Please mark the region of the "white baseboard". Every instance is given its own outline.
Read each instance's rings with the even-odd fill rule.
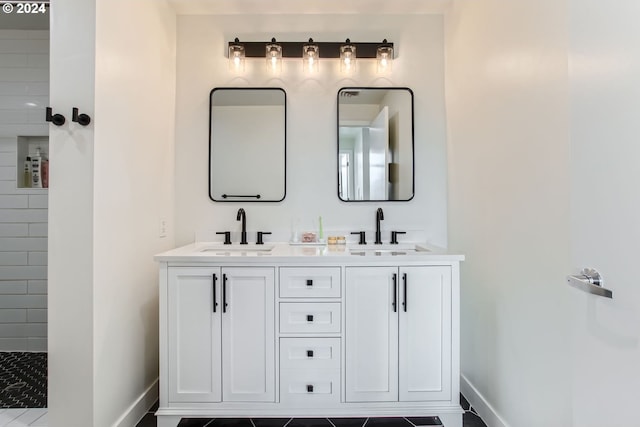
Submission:
[[[461,375],[461,381],[460,383],[462,395],[468,400],[470,404],[482,419],[488,427],[510,427],[500,416],[490,403],[485,398],[471,383],[464,375]]]
[[[147,413],[149,409],[156,401],[159,395],[159,385],[157,378],[127,409],[113,425],[115,427],[135,427],[140,420]]]

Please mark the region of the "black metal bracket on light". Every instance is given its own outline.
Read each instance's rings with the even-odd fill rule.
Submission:
[[[381,42],[351,42],[349,38],[344,42],[314,42],[312,38],[304,42],[276,42],[276,40],[257,42],[258,41],[242,42],[237,38],[227,43],[230,51],[236,46],[240,46],[244,48],[244,57],[249,58],[265,58],[266,45],[276,43],[282,47],[282,58],[303,58],[303,46],[311,44],[317,45],[319,49],[319,58],[340,58],[340,53],[341,47],[348,45],[355,46],[357,50],[357,59],[377,59],[378,48],[385,48],[393,50],[394,44],[385,39]]]
[[[66,120],[64,116],[61,114],[53,114],[52,108],[50,107],[46,107],[46,116],[45,120],[52,123],[57,126],[61,126],[65,124]]]
[[[89,115],[83,113],[79,115],[79,111],[77,107],[73,107],[72,112],[72,121],[77,123],[83,126],[86,126],[91,123],[91,119]]]

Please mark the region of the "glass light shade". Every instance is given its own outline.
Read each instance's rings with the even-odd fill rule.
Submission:
[[[357,55],[356,54],[356,46],[351,44],[347,38],[347,44],[340,46],[340,68],[341,72],[347,73],[351,73],[355,71]]]
[[[382,74],[390,72],[392,68],[393,58],[393,47],[386,45],[382,45],[377,48],[376,56],[377,64],[377,71]]]
[[[319,47],[317,44],[313,44],[313,40],[309,38],[309,44],[303,45],[302,60],[303,58],[303,69],[308,72],[317,72],[319,67]]]
[[[229,45],[229,52],[228,56],[229,60],[229,67],[232,71],[239,72],[243,72],[245,65],[245,49],[243,45],[239,44],[239,41],[236,37],[234,44]]]
[[[274,38],[271,43],[266,44],[266,54],[265,54],[267,65],[267,70],[277,73],[281,72],[282,64],[282,46],[276,43]]]

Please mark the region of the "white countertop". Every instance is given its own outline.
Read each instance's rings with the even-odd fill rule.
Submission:
[[[211,262],[280,263],[285,262],[296,262],[315,263],[334,262],[347,263],[381,261],[398,263],[419,261],[424,262],[455,262],[464,260],[464,255],[451,253],[444,249],[421,243],[405,243],[394,245],[389,244],[377,245],[373,244],[361,245],[354,244],[340,245],[299,244],[281,243],[266,243],[260,246],[253,243],[245,245],[238,244],[224,245],[220,242],[197,242],[180,247],[158,254],[153,258],[158,262],[200,263]]]

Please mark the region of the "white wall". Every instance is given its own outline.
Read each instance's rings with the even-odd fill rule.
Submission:
[[[432,243],[446,246],[446,146],[444,117],[443,16],[418,15],[274,15],[178,16],[178,67],[176,123],[176,244],[185,244],[194,241],[194,232],[205,229],[217,231],[240,230],[235,213],[240,206],[247,210],[247,226],[250,231],[265,230],[280,232],[288,239],[292,218],[301,218],[303,227],[310,228],[318,215],[322,215],[325,229],[358,230],[375,228],[375,210],[379,205],[386,211],[383,226],[387,242],[389,230],[424,229]],[[208,199],[207,174],[209,91],[220,86],[279,86],[287,91],[287,197],[282,203],[215,203]],[[336,114],[338,89],[345,86],[409,86],[415,94],[416,168],[416,196],[409,203],[345,203],[339,201],[337,193],[337,147]],[[397,55],[390,78],[375,75],[375,61],[359,61],[357,74],[352,78],[340,74],[337,61],[321,60],[319,77],[303,75],[301,60],[285,60],[279,78],[266,73],[265,60],[247,59],[245,74],[237,76],[229,70],[226,54],[227,42],[236,37],[245,40],[267,40],[273,37],[283,41],[299,41],[312,37],[318,41],[334,41],[349,38],[355,41],[368,41],[386,38],[396,43]]]
[[[145,394],[158,377],[158,272],[152,255],[173,247],[173,167],[175,84],[175,15],[165,2],[149,0],[135,2],[106,0],[97,2],[96,18],[96,49],[94,209],[94,273],[93,277],[94,329],[94,426],[112,426],[117,420],[122,427],[133,426],[140,411],[146,411],[158,396],[156,391]],[[161,219],[165,219],[169,225],[167,237],[161,238],[159,232]],[[128,415],[129,407],[139,399],[146,399]]]
[[[467,254],[462,266],[461,313],[461,344],[462,390],[480,410],[488,425],[520,427],[539,426],[565,427],[572,425],[570,408],[566,286],[563,281],[569,267],[569,151],[567,48],[567,4],[556,0],[506,2],[497,0],[458,0],[447,21],[447,114],[449,134],[449,221],[450,248]]]
[[[48,104],[49,80],[49,31],[0,29],[0,351],[46,351],[47,345],[47,219],[48,189],[21,189],[17,177],[23,172],[25,159],[18,156],[18,136],[48,136],[48,127],[44,121],[45,108]]]
[[[49,425],[53,427],[72,425],[128,427],[135,424],[157,397],[156,381],[158,365],[157,268],[152,255],[175,246],[170,227],[166,238],[159,237],[160,219],[173,223],[173,160],[175,85],[175,15],[166,3],[151,0],[134,2],[54,0],[51,9],[51,103],[54,108],[66,113],[68,122],[60,128],[51,127],[50,254]],[[72,106],[93,117],[91,124],[85,128],[69,121]]]

